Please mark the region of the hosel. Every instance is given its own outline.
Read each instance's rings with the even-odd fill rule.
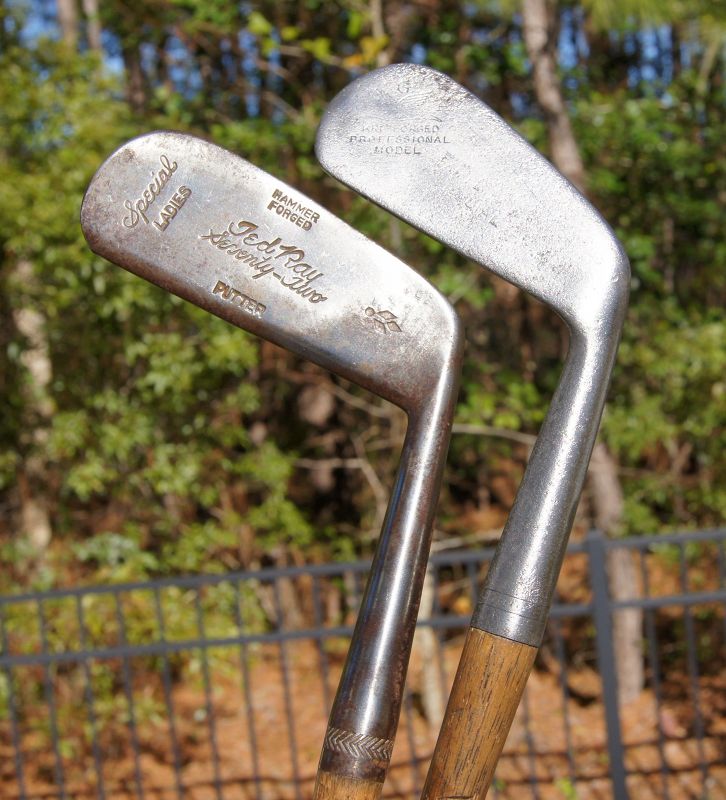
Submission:
[[[544,635],[549,610],[601,417],[617,346],[611,335],[587,335],[572,328],[570,346],[560,381],[532,452],[514,504],[503,532],[472,619],[472,627],[538,648]]]
[[[401,707],[403,690],[430,547],[435,513],[450,437],[458,383],[458,351],[442,371],[440,384],[426,396],[426,404],[409,415],[408,426],[397,475],[340,684],[333,705],[321,758],[315,796],[320,796],[321,773],[367,783],[371,781],[382,786],[389,763]]]

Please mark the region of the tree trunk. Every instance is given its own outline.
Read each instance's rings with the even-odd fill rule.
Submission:
[[[25,459],[16,476],[19,493],[20,505],[20,529],[22,537],[28,541],[31,547],[31,551],[38,560],[42,560],[46,550],[52,538],[52,529],[47,501],[42,492],[44,465],[41,458],[32,456]]]
[[[57,14],[63,42],[71,49],[75,49],[77,44],[78,32],[78,12],[76,0],[57,0]]]
[[[381,39],[386,36],[386,32],[383,14],[383,4],[382,0],[370,0],[369,9],[371,24],[371,32],[374,38]],[[386,66],[391,63],[390,48],[390,41],[389,44],[378,53],[376,57],[376,66],[379,68]]]
[[[21,509],[20,529],[22,534],[30,543],[34,553],[41,559],[51,539],[52,533],[47,495],[48,473],[47,465],[44,455],[48,438],[48,429],[53,413],[53,405],[49,391],[52,378],[52,367],[44,320],[40,313],[30,308],[22,308],[12,311],[14,325],[27,342],[27,347],[20,360],[31,377],[25,396],[23,429],[29,433],[23,448],[27,453],[17,475]],[[35,280],[30,262],[23,261],[18,264],[15,270],[14,281],[20,286],[27,286]]]
[[[138,114],[144,111],[146,104],[146,97],[145,80],[138,47],[132,48],[126,46],[123,50],[123,57],[126,73],[126,99],[133,111]]]
[[[427,722],[432,732],[437,732],[443,720],[445,708],[445,688],[441,684],[440,680],[438,643],[433,629],[429,626],[421,626],[416,628],[413,641],[413,651],[418,653],[421,665],[421,676],[420,683],[422,703]],[[431,571],[427,570],[424,581],[418,617],[419,622],[424,621],[431,618],[434,605],[434,584]]]
[[[91,50],[99,54],[102,54],[102,38],[101,40],[102,31],[99,14],[98,0],[82,0],[82,6],[86,18],[88,43]]]
[[[522,12],[524,40],[532,66],[535,95],[538,103],[544,111],[549,134],[551,161],[584,194],[586,182],[584,166],[572,128],[557,71],[557,2],[545,0],[523,0]],[[589,477],[595,524],[608,536],[617,536],[622,522],[623,510],[623,495],[617,472],[617,465],[604,444],[599,441],[594,448]],[[620,702],[627,703],[643,689],[644,677],[641,647],[642,612],[636,608],[614,614],[613,627],[614,644],[618,657],[617,672]],[[635,598],[639,595],[637,576],[630,552],[615,549],[609,552],[608,567],[611,594],[614,600]]]
[[[538,103],[545,114],[549,137],[551,159],[561,172],[580,190],[585,190],[585,173],[578,146],[573,133],[557,72],[557,7],[546,0],[523,0],[522,16],[523,20],[523,34],[528,55],[532,65],[535,94]]]
[[[644,673],[642,647],[643,613],[640,608],[622,609],[613,614],[613,643],[617,659],[616,668],[619,701],[623,706],[635,699],[644,687]],[[611,537],[617,537],[622,521],[624,501],[615,462],[603,443],[597,442],[591,461],[589,476],[595,526]],[[631,551],[624,548],[615,548],[607,550],[607,569],[612,600],[630,600],[641,596],[637,570]]]

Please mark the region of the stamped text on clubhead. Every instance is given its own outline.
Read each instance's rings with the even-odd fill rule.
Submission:
[[[541,642],[556,581],[600,419],[627,304],[629,280],[629,263],[611,229],[592,206],[533,148],[486,105],[446,76],[427,67],[399,64],[377,70],[354,81],[333,100],[323,117],[316,142],[317,157],[328,172],[391,212],[547,303],[566,321],[570,331],[570,347],[559,384],[542,427],[479,601],[423,797],[479,797],[488,767],[461,784],[432,778],[433,772],[475,773],[475,758],[463,750],[484,746],[468,733],[456,693],[466,680],[481,680],[482,700],[488,677],[466,673],[465,665],[478,649],[503,649],[512,661],[508,691],[500,687],[499,700],[510,694],[512,716],[537,647]],[[455,733],[446,729],[456,714],[462,739],[461,763],[443,749]],[[495,703],[489,707],[497,711],[503,728],[507,714]],[[507,729],[501,740],[489,745],[501,749]]]
[[[138,137],[117,150],[100,168],[87,190],[81,213],[82,229],[93,251],[234,324],[259,335],[321,365],[400,406],[408,414],[408,428],[396,480],[347,661],[330,720],[322,765],[354,782],[381,784],[390,757],[429,547],[433,519],[447,450],[461,364],[462,336],[458,318],[448,302],[416,272],[308,198],[230,152],[189,135],[161,132]]]

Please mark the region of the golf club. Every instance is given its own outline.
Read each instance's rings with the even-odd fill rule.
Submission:
[[[327,730],[316,792],[320,798],[339,793],[362,798],[378,796],[390,759],[430,543],[433,521],[449,440],[461,366],[463,341],[459,319],[447,300],[412,269],[293,188],[229,152],[190,135],[160,131],[136,138],[115,151],[98,170],[87,190],[81,212],[82,229],[92,251],[229,322],[300,355],[396,404],[407,413],[408,425],[399,467],[362,605]]]
[[[321,121],[316,144],[317,157],[328,172],[379,205],[543,301],[559,314],[570,330],[570,345],[560,380],[533,451],[474,614],[422,797],[426,799],[484,797],[545,629],[551,601],[600,420],[627,304],[629,281],[628,260],[609,226],[583,196],[542,156],[480,100],[446,76],[427,67],[399,64],[376,70],[354,81],[333,100]]]

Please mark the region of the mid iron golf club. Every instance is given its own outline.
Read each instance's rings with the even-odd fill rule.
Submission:
[[[570,330],[570,346],[561,377],[532,454],[475,611],[423,793],[425,800],[484,797],[544,632],[551,601],[600,420],[627,305],[629,282],[628,260],[609,226],[583,196],[542,156],[485,104],[445,75],[426,67],[399,63],[364,75],[342,91],[327,108],[318,132],[315,152],[326,171],[392,213],[543,301],[560,315]]]
[[[317,796],[378,796],[391,754],[432,531],[432,524],[450,436],[464,342],[457,315],[448,302],[415,271],[297,191],[230,152],[187,134],[157,132],[136,138],[115,151],[98,170],[86,192],[81,213],[82,230],[94,252],[235,325],[263,337],[350,380],[401,407],[408,415],[408,426],[398,471],[344,671],[329,722],[316,789]]]

